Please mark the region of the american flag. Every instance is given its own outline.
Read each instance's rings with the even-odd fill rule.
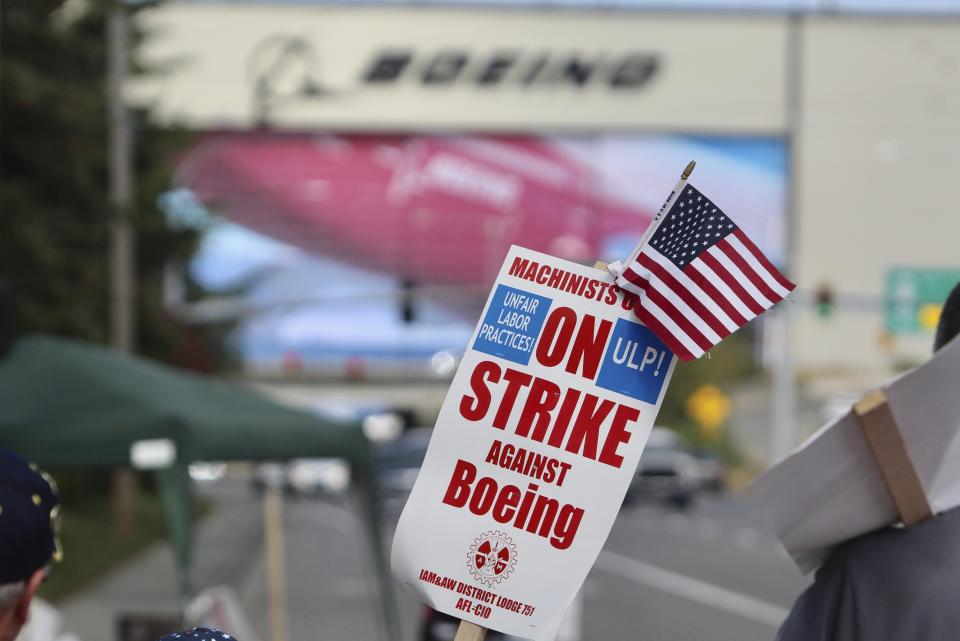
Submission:
[[[687,183],[682,189],[651,238],[616,280],[620,287],[639,296],[635,310],[638,317],[683,360],[698,358],[730,334],[784,298],[795,286],[780,273],[735,223],[697,189]]]

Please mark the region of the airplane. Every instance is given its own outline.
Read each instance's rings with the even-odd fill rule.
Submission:
[[[488,284],[494,278],[511,243],[592,265],[612,236],[640,237],[658,206],[629,202],[604,185],[602,174],[589,163],[548,138],[532,136],[323,135],[264,132],[214,132],[206,135],[181,159],[175,179],[214,211],[247,228],[317,254],[385,273],[415,284],[450,286]]]

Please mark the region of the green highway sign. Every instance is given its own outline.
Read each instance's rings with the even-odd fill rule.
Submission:
[[[885,328],[893,334],[910,334],[933,331],[936,327],[944,301],[949,293],[960,280],[960,268],[923,268],[895,267],[889,269],[886,276],[885,293]]]

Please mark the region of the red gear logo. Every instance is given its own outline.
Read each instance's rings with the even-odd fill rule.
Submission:
[[[479,581],[487,585],[492,586],[508,578],[515,568],[517,557],[516,546],[508,535],[500,531],[489,531],[474,539],[468,554],[468,568],[472,576]]]

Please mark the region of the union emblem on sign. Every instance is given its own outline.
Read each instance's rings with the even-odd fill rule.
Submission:
[[[501,531],[489,531],[474,540],[468,555],[468,567],[472,576],[489,587],[509,577],[516,565],[517,555],[516,547],[510,537]]]

